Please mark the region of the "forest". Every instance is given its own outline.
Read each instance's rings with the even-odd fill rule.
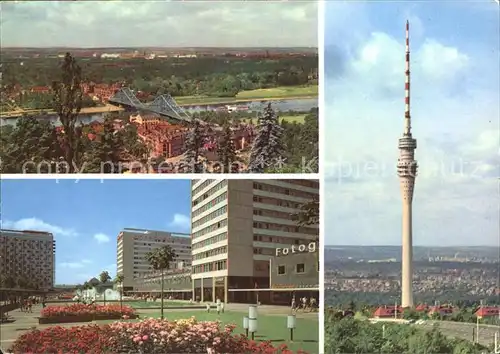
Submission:
[[[428,331],[415,326],[386,323],[372,323],[351,317],[343,317],[342,312],[326,310],[325,317],[325,354],[350,353],[363,354],[361,353],[428,354],[442,353],[451,354],[478,354],[492,351],[491,349],[475,343],[461,339],[450,338],[446,336],[439,330],[439,325]]]
[[[105,84],[121,83],[135,90],[154,95],[168,92],[172,97],[199,95],[219,97],[233,97],[242,91],[288,86],[317,85],[318,61],[317,55],[298,57],[287,57],[278,59],[260,58],[213,57],[187,58],[165,58],[153,60],[139,59],[78,59],[83,73],[82,82],[107,83]],[[48,58],[26,58],[20,66],[19,59],[2,60],[3,81],[4,89],[9,90],[17,84],[25,88],[36,86],[50,86],[60,72],[60,60]]]

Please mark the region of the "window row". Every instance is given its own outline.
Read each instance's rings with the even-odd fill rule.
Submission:
[[[192,201],[192,205],[193,207],[197,205],[208,198],[219,190],[227,186],[227,180],[222,180],[214,186],[201,196]],[[197,187],[195,191],[193,191],[192,196],[196,195],[197,193],[214,181],[215,180],[207,180],[198,187]],[[210,183],[205,183],[208,182]]]
[[[227,232],[224,232],[197,243],[195,243],[192,245],[192,249],[195,250],[203,247],[208,246],[227,239]]]
[[[193,229],[210,221],[218,217],[227,213],[227,207],[225,204],[224,206],[205,216],[194,222],[193,221],[192,227]]]
[[[192,212],[192,218],[193,218],[199,215],[213,207],[219,203],[225,201],[227,198],[227,192],[225,192],[215,198],[211,201],[195,211]]]
[[[225,219],[218,222],[204,228],[194,233],[193,234],[193,239],[200,237],[206,234],[217,230],[220,228],[227,226],[227,219]]]
[[[193,255],[193,261],[202,259],[227,253],[227,246],[223,246],[208,251]]]
[[[212,179],[208,179],[203,182],[197,187],[192,191],[192,195],[196,195],[197,194],[202,190],[208,186],[210,184],[216,180]],[[193,185],[197,182],[197,180],[194,180],[192,181]]]
[[[300,264],[296,264],[294,268],[294,272],[297,274],[302,274],[306,272],[306,265],[303,263],[298,263]],[[278,265],[277,268],[277,274],[280,275],[286,275],[287,273],[287,268],[289,268],[285,265]],[[316,271],[319,272],[319,262],[316,262]]]
[[[299,185],[310,188],[315,188],[319,189],[319,181],[317,180],[299,180],[293,179],[291,180],[287,179],[283,179],[282,182],[290,183],[292,184]]]
[[[284,225],[272,223],[258,222],[253,222],[253,228],[270,230],[275,231],[287,232],[294,233],[299,233],[313,235],[318,235],[319,233],[318,229],[309,228],[301,226],[294,226]]]
[[[205,273],[206,272],[218,271],[227,269],[227,260],[222,260],[220,261],[212,262],[200,265],[192,266],[193,274]]]
[[[295,209],[299,209],[302,205],[299,203],[285,200],[268,197],[257,196],[253,196],[253,201],[256,202],[271,205]]]
[[[287,220],[291,220],[292,218],[291,214],[289,213],[272,210],[258,209],[254,208],[253,213],[254,215],[266,217],[283,219]]]
[[[274,236],[262,235],[254,234],[253,239],[253,241],[274,243],[286,245],[299,245],[303,243],[308,243],[313,241],[311,240],[301,239],[290,237]]]
[[[300,186],[297,186],[298,189],[285,188],[283,187],[254,182],[253,187],[255,189],[272,193],[281,194],[313,200],[313,199],[318,198],[318,193],[311,193],[300,190]]]

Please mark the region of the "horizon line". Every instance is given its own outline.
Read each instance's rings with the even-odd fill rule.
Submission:
[[[440,245],[413,245],[413,247],[427,247],[437,248],[458,247],[499,247],[498,243],[495,245],[444,245],[446,246]],[[325,244],[324,247],[402,247],[402,245],[387,244],[367,245],[337,245]]]
[[[89,46],[91,47],[83,46],[80,47],[76,46],[59,46],[1,46],[0,48],[5,50],[6,49],[56,49],[60,48],[77,49],[138,49],[136,48],[145,49],[150,48],[173,49],[198,49],[196,48],[205,49],[273,49],[277,48],[282,49],[314,49],[318,50],[320,48],[317,46],[233,46],[174,46]]]

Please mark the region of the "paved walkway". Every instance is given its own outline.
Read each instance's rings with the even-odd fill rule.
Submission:
[[[16,310],[9,312],[9,317],[13,318],[15,322],[9,323],[0,323],[0,349],[8,349],[18,336],[35,328],[42,329],[53,326],[52,324],[43,325],[39,325],[37,317],[39,317],[42,305],[34,305],[32,313],[27,313]],[[282,316],[290,313],[290,308],[282,306],[261,305],[258,309],[259,313],[271,316]],[[250,305],[246,304],[227,304],[225,310],[246,313]],[[299,318],[307,318],[311,319],[318,318],[318,312],[304,312],[300,311],[295,315]],[[156,314],[160,311],[157,309],[141,309],[137,311],[143,315]],[[168,311],[183,312],[202,311],[204,310],[194,310],[187,307],[183,309],[168,309]],[[70,323],[58,325],[64,327],[71,327],[77,325],[85,325],[90,323]],[[67,305],[67,303],[61,304],[52,303],[48,306]]]
[[[4,323],[0,323],[0,347],[3,349],[8,349],[18,336],[35,328],[39,327],[37,318],[36,317],[40,315],[41,305],[33,306],[33,312],[29,313],[21,312],[20,309],[9,312],[9,317],[14,319],[14,322]]]

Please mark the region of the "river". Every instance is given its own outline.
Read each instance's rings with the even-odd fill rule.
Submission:
[[[318,98],[306,98],[304,99],[291,99],[267,101],[253,101],[241,103],[235,103],[210,105],[186,106],[182,108],[188,113],[201,112],[201,111],[214,110],[227,105],[233,107],[240,108],[248,107],[247,112],[261,112],[267,103],[271,103],[274,110],[281,112],[293,111],[300,112],[308,112],[313,108],[318,107]],[[83,124],[88,124],[95,121],[103,121],[104,117],[106,113],[94,113],[92,114],[80,114],[78,121]],[[59,125],[58,116],[51,114],[37,116],[38,119],[48,120],[55,125]],[[0,125],[12,125],[16,123],[17,118],[0,118]]]
[[[239,108],[248,107],[248,111],[253,112],[260,112],[269,103],[271,103],[274,110],[281,112],[291,111],[302,112],[307,112],[314,108],[318,107],[318,98],[305,98],[303,99],[290,99],[267,101],[257,101],[233,103],[229,103],[213,105],[198,105],[184,106],[183,109],[190,113],[205,111],[210,110],[215,110],[221,107],[228,106]]]

